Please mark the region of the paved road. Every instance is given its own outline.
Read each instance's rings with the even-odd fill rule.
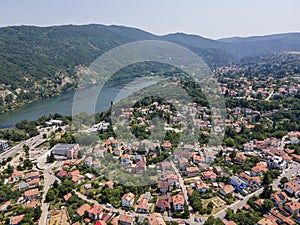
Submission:
[[[182,178],[179,171],[175,165],[173,161],[171,161],[171,167],[173,168],[179,179],[179,183],[183,193],[185,199],[189,207],[190,214],[190,218],[183,221],[187,222],[185,223],[190,223],[190,224],[194,222],[195,215],[192,208],[189,203],[187,190],[185,184],[184,185],[184,180]],[[167,218],[163,218],[165,219],[169,219],[170,218],[168,216]],[[169,220],[167,220],[169,221],[171,221]],[[171,220],[172,221],[172,218]],[[174,219],[173,220],[174,222]]]
[[[188,196],[186,186],[184,185],[184,181],[181,176],[179,171],[176,167],[173,161],[171,161],[171,166],[177,175],[179,179],[179,183],[183,193],[185,200],[188,201]]]
[[[48,131],[45,129],[41,131],[40,130],[40,134],[24,141],[17,145],[11,148],[0,154],[0,161],[14,155],[15,154],[21,151],[23,151],[23,146],[25,145],[29,146],[30,149],[33,149],[41,144],[47,140],[43,138],[43,134],[45,134],[48,136],[50,135],[53,130],[55,130],[55,128],[53,128]]]
[[[281,140],[280,145],[278,148],[278,149],[283,150],[284,150],[285,144],[285,142],[288,137],[288,135],[284,136],[283,136]]]
[[[240,200],[232,204],[219,212],[214,215],[215,218],[219,218],[223,219],[225,216],[227,208],[230,208],[234,210],[235,212],[238,209],[243,207],[247,202],[249,198],[255,195],[258,195],[262,193],[263,189],[264,188],[261,188],[259,189],[245,197],[244,199],[240,201]]]
[[[57,162],[55,162],[51,164],[46,164],[46,156],[48,153],[47,151],[43,156],[38,158],[37,166],[36,166],[39,170],[43,171],[44,177],[44,192],[42,198],[42,205],[41,210],[42,208],[42,214],[39,221],[39,225],[43,225],[47,224],[47,219],[48,213],[49,203],[46,203],[45,200],[46,195],[51,186],[55,181],[56,179],[60,184],[61,182],[57,177],[53,175],[51,171],[54,166],[55,168],[56,163]]]
[[[274,92],[274,90],[272,90],[268,97],[265,99],[265,101],[269,101],[272,96]]]
[[[87,197],[88,196],[84,195],[78,191],[75,191],[75,192],[78,196],[80,198],[84,200],[93,204],[95,204],[99,205],[99,202],[95,200],[87,198]]]

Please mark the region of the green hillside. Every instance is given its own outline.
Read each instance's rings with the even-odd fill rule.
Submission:
[[[134,41],[147,40],[161,40],[173,42],[188,48],[203,58],[206,63],[213,68],[219,66],[228,64],[233,61],[253,55],[272,53],[279,51],[300,51],[300,34],[293,34],[293,36],[283,35],[277,38],[273,36],[269,37],[259,37],[240,40],[239,38],[218,40],[213,40],[194,35],[179,34],[172,34],[164,36],[157,36],[138,29],[119,26],[89,25],[80,26],[68,25],[65,26],[42,27],[26,26],[17,26],[0,28],[0,111],[6,110],[10,110],[30,101],[45,97],[50,97],[74,89],[83,70],[103,53],[117,46]],[[118,79],[122,76],[128,78],[130,74],[138,69],[143,68],[139,73],[145,73],[152,66],[139,66],[135,69],[133,67],[125,72],[120,72]]]

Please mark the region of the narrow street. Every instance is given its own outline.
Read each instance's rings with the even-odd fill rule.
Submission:
[[[47,224],[47,220],[49,204],[45,202],[46,195],[51,186],[55,181],[56,179],[60,184],[60,180],[55,176],[51,173],[52,168],[56,165],[56,162],[55,162],[51,164],[47,164],[41,160],[45,159],[41,157],[42,158],[39,158],[40,161],[38,162],[37,167],[39,170],[43,171],[44,175],[44,192],[42,198],[42,204],[41,208],[42,210],[42,214],[39,221],[39,225],[45,225]]]
[[[273,96],[274,92],[274,90],[272,90],[268,97],[265,99],[265,101],[269,101],[272,96]]]
[[[95,199],[90,199],[85,195],[84,195],[78,191],[75,190],[75,194],[77,194],[79,198],[80,198],[90,203],[99,205],[98,201],[94,200]]]

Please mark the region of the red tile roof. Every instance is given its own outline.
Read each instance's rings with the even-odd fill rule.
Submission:
[[[27,197],[31,197],[39,194],[39,192],[37,188],[33,189],[30,190],[26,191],[25,190],[24,196]]]
[[[20,223],[24,216],[24,214],[20,215],[11,217],[11,224],[14,225],[18,225]]]
[[[86,211],[87,211],[91,208],[90,205],[86,204],[85,204],[81,206],[77,209],[77,213],[81,216],[83,216],[85,212]]]

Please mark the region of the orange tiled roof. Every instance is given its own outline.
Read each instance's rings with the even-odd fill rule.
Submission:
[[[144,198],[139,202],[138,207],[138,209],[147,209],[148,201],[146,198]]]
[[[300,203],[299,202],[295,202],[291,201],[293,202],[287,202],[285,205],[289,207],[292,211],[299,210],[300,208]]]
[[[184,198],[183,194],[179,193],[181,194],[179,194],[172,196],[172,200],[174,205],[177,205],[182,204],[183,206],[184,202]]]
[[[119,218],[119,222],[120,221],[127,223],[131,223],[130,224],[134,221],[134,217],[130,215],[121,214]]]
[[[229,185],[224,185],[222,189],[225,193],[226,194],[228,194],[234,191],[234,187],[232,185],[228,184]]]
[[[133,193],[129,192],[129,193],[124,194],[122,198],[122,200],[126,200],[130,202],[133,200],[134,200],[135,196]]]
[[[68,201],[68,199],[73,195],[70,193],[67,194],[63,196],[64,201]]]
[[[24,214],[20,215],[11,217],[11,223],[12,225],[16,225],[20,223],[24,216]]]
[[[25,197],[29,197],[34,196],[39,194],[39,192],[37,188],[33,189],[31,189],[27,191],[25,191],[24,195]]]
[[[86,211],[87,211],[91,208],[90,205],[86,204],[85,204],[81,206],[77,209],[77,213],[81,216],[83,216],[85,212]]]

